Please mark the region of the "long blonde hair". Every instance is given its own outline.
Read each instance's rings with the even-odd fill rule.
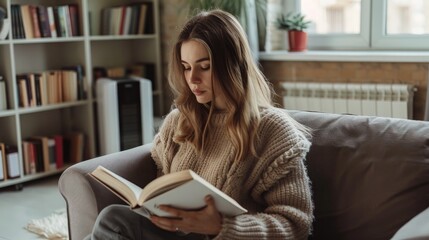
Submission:
[[[272,107],[272,89],[258,67],[254,60],[244,31],[234,16],[221,10],[213,10],[200,13],[190,19],[185,25],[180,34],[172,52],[172,58],[169,75],[169,83],[174,95],[174,103],[181,113],[178,126],[178,130],[174,140],[180,142],[190,141],[198,151],[204,150],[204,142],[210,128],[210,119],[214,109],[214,103],[208,108],[202,104],[198,103],[188,86],[184,77],[180,53],[183,42],[193,39],[203,44],[209,53],[211,64],[213,86],[218,85],[226,99],[227,121],[226,126],[233,145],[237,149],[235,159],[242,160],[250,153],[256,156],[255,145],[256,132],[260,121],[260,107]],[[214,77],[219,81],[213,81]]]

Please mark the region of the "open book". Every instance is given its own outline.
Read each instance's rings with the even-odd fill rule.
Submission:
[[[171,216],[157,207],[160,205],[169,205],[180,209],[193,210],[204,208],[206,204],[204,200],[205,196],[210,195],[214,198],[215,204],[218,210],[225,216],[235,216],[248,211],[233,199],[218,189],[191,170],[186,170],[173,173],[167,174],[155,179],[144,187],[143,189],[131,182],[107,169],[99,165],[90,175],[130,205],[131,209],[140,214],[147,217],[154,215],[166,217]]]

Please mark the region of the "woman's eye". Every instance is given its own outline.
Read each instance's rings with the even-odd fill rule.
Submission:
[[[184,71],[188,71],[192,68],[184,66],[183,66],[183,69]]]
[[[210,68],[210,66],[201,66],[201,69],[204,70],[209,70]]]

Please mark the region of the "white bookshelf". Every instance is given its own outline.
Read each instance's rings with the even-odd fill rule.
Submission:
[[[11,4],[27,4],[52,6],[76,3],[78,5],[80,32],[80,36],[64,38],[13,39],[11,30],[6,40],[0,40],[0,74],[7,82],[8,110],[0,110],[0,142],[17,146],[21,165],[19,178],[0,181],[0,188],[12,185],[16,185],[61,172],[65,169],[28,175],[24,175],[22,144],[22,140],[32,136],[41,135],[65,134],[71,131],[80,131],[85,133],[86,140],[85,145],[88,159],[97,156],[94,108],[95,102],[92,89],[94,81],[92,71],[93,67],[106,67],[128,66],[137,62],[149,62],[155,64],[155,79],[151,79],[156,87],[153,91],[155,116],[163,115],[163,95],[162,90],[159,15],[159,5],[158,0],[141,1],[129,0],[61,0],[57,1],[47,0],[0,0],[0,6],[7,10],[7,16],[11,17]],[[27,108],[19,108],[16,78],[16,74],[40,72],[73,65],[84,65],[85,78],[87,89],[87,99],[78,101]],[[152,2],[154,33],[138,35],[108,36],[100,34],[101,18],[101,10],[106,7],[125,5],[139,2]]]

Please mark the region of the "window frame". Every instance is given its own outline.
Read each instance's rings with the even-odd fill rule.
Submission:
[[[308,33],[308,49],[311,50],[429,50],[429,34],[420,35],[404,34],[386,35],[387,24],[387,0],[361,0],[361,30],[359,34],[314,34]],[[288,12],[300,12],[301,0],[283,0],[283,9]]]
[[[418,35],[418,36],[410,34],[403,34],[387,35],[387,0],[376,0],[372,2],[372,12],[375,13],[380,12],[383,14],[372,14],[372,18],[371,47],[374,49],[387,50],[385,49],[400,50],[429,50],[429,34]]]

